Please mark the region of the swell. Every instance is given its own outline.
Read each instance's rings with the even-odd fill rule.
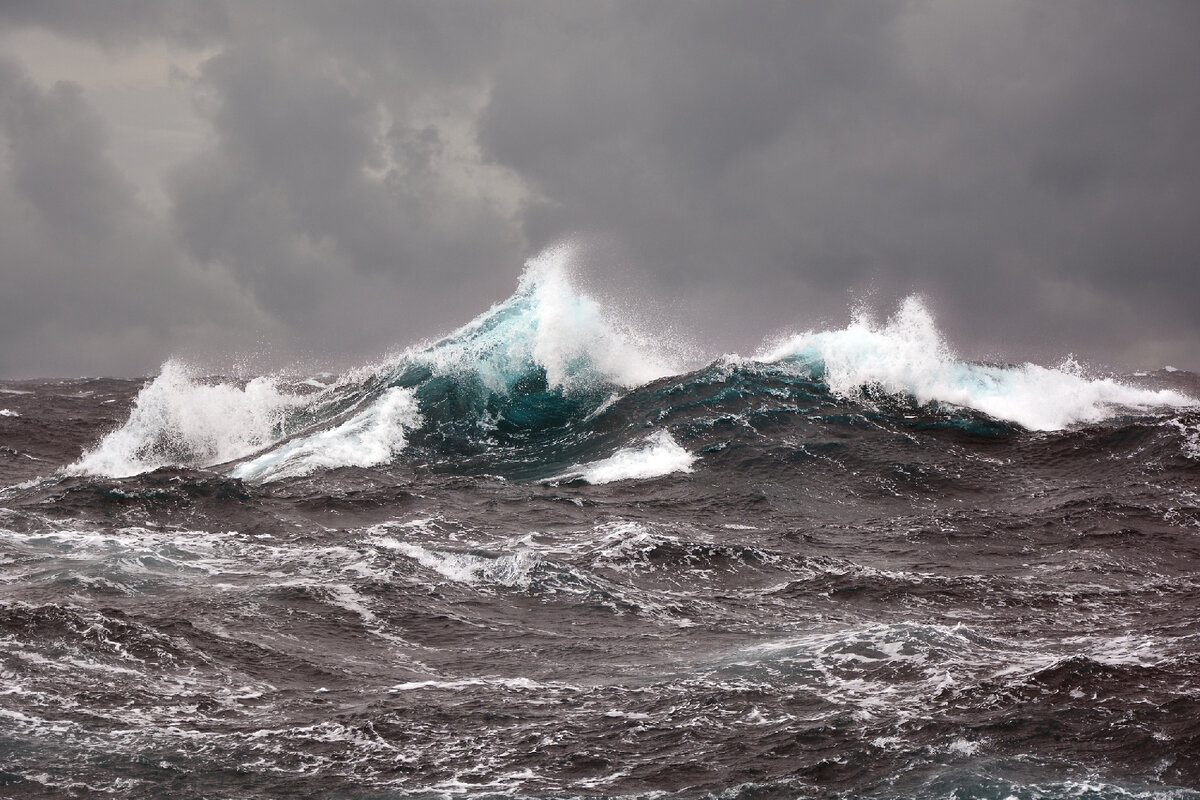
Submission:
[[[389,469],[403,460],[441,470],[496,474],[519,480],[575,480],[592,483],[654,478],[693,470],[708,451],[730,442],[713,433],[725,427],[747,426],[768,434],[773,420],[800,416],[819,426],[905,430],[911,435],[999,436],[1166,419],[1178,428],[1183,455],[1196,457],[1195,400],[1176,388],[1148,388],[1112,377],[1090,376],[1073,361],[1057,367],[976,364],[960,360],[947,345],[927,309],[916,297],[907,299],[892,318],[879,325],[861,314],[843,329],[797,334],[750,358],[728,355],[694,372],[683,372],[678,356],[633,334],[634,327],[570,285],[567,251],[555,249],[528,263],[515,293],[448,336],[332,379],[298,380],[269,375],[242,382],[204,379],[179,362],[170,362],[138,393],[128,419],[66,469],[67,474],[124,477],[166,466],[210,469],[253,482],[289,479],[340,468]],[[21,421],[15,416],[0,419],[7,426]]]

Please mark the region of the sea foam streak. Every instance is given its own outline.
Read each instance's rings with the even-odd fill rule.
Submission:
[[[937,402],[970,409],[1038,431],[1060,430],[1075,424],[1096,422],[1123,413],[1195,407],[1197,401],[1175,391],[1138,389],[1108,378],[1090,379],[1081,374],[1078,366],[1070,362],[1054,369],[1028,363],[1018,366],[993,366],[963,362],[949,349],[925,305],[916,297],[905,298],[896,314],[883,325],[876,325],[865,315],[860,314],[843,330],[800,333],[756,357],[759,361],[801,370],[824,381],[833,393],[851,398],[869,386],[894,395],[908,395],[921,404]]]

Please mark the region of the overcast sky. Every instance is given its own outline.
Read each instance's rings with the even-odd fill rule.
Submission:
[[[1109,368],[1200,367],[1200,2],[1035,2],[644,2],[245,2],[0,0],[0,377],[151,374],[172,354],[220,367],[363,363],[394,347],[447,332],[512,292],[523,262],[549,243],[578,239],[581,278],[596,293],[670,321],[708,353],[751,352],[772,333],[844,324],[852,308],[865,302],[885,317],[908,292],[924,295],[953,347],[968,357],[1056,363],[1068,355]]]

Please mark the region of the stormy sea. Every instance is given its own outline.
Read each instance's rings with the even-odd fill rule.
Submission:
[[[447,335],[343,374],[214,377],[176,360],[148,379],[29,380],[0,382],[0,795],[25,798],[911,798],[1200,798],[1200,375],[1156,365],[1144,373],[1110,376],[1071,362],[1053,366],[972,362],[958,357],[919,298],[905,300],[890,318],[778,337],[752,355],[727,355],[702,365],[675,363],[667,345],[575,288],[558,254],[530,261],[514,294]]]

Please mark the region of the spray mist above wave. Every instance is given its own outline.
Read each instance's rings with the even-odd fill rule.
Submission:
[[[570,248],[558,246],[527,262],[515,293],[444,338],[410,348],[382,362],[359,368],[317,391],[291,391],[283,377],[259,377],[244,385],[206,381],[178,362],[167,361],[159,375],[139,392],[129,419],[67,469],[67,473],[125,477],[164,466],[209,467],[241,459],[229,474],[244,479],[273,480],[344,466],[371,467],[390,462],[407,444],[409,433],[427,424],[458,424],[469,432],[496,426],[502,418],[532,426],[540,420],[530,409],[545,409],[547,397],[576,400],[559,404],[565,414],[589,414],[617,393],[679,371],[669,355],[648,345],[651,337],[638,334],[628,320],[616,319],[591,297],[574,289],[569,274]]]
[[[543,373],[548,389],[572,392],[615,387],[627,389],[679,372],[678,360],[663,350],[661,340],[636,330],[629,319],[620,319],[572,285],[569,267],[572,251],[568,246],[552,248],[526,263],[515,293],[440,341],[404,352],[395,363],[402,368],[422,363],[435,374],[477,379],[489,392],[507,394],[534,372]]]
[[[1028,363],[1017,366],[995,366],[961,361],[946,343],[924,303],[917,296],[909,296],[882,326],[861,311],[845,329],[804,333],[789,338],[755,357],[756,361],[799,371],[826,384],[833,393],[845,397],[861,396],[864,388],[912,398],[922,405],[937,403],[969,409],[1037,431],[1061,430],[1076,424],[1098,422],[1118,415],[1197,407],[1197,401],[1176,391],[1137,388],[1110,378],[1088,378],[1077,363],[1068,361],[1054,369]]]

